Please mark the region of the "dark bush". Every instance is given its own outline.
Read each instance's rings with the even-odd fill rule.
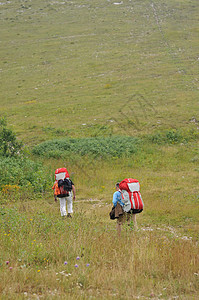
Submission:
[[[22,142],[18,141],[16,137],[16,136],[11,129],[7,128],[7,123],[5,119],[6,118],[1,118],[0,121],[0,155],[3,156],[9,157],[14,156],[16,156],[20,154],[22,150]]]

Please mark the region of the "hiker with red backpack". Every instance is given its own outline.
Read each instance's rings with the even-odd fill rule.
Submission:
[[[76,194],[75,187],[72,181],[66,168],[60,168],[55,170],[55,182],[52,188],[54,191],[54,198],[56,203],[58,197],[60,201],[60,208],[61,216],[64,217],[66,216],[71,218],[71,214],[73,213],[73,200],[75,200]],[[66,208],[66,201],[67,203],[67,209],[68,213],[67,215]]]
[[[113,219],[117,218],[117,228],[118,236],[122,235],[121,234],[121,225],[125,223],[127,220],[128,225],[130,225],[131,219],[132,217],[135,229],[137,229],[137,227],[136,214],[142,212],[144,205],[140,192],[140,185],[138,180],[130,178],[128,178],[121,181],[122,182],[116,184],[116,191],[113,195],[113,205],[114,205],[110,214],[110,218]]]

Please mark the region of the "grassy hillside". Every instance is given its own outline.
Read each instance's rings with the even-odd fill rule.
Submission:
[[[1,73],[2,77],[1,100],[1,115],[6,115],[9,121],[17,132],[19,137],[29,144],[34,144],[40,141],[61,135],[78,136],[90,136],[96,129],[101,131],[101,126],[107,126],[112,133],[126,134],[123,127],[130,125],[129,134],[149,133],[157,129],[195,127],[189,120],[196,116],[198,88],[198,28],[197,23],[198,9],[197,0],[188,1],[151,1],[147,0],[137,1],[122,1],[120,5],[113,1],[36,1],[2,1],[1,8],[1,26],[2,30],[1,55]]]
[[[198,175],[199,170],[198,135],[199,124],[198,107],[198,44],[199,40],[198,19],[199,11],[198,0],[125,0],[121,1],[107,0],[57,0],[21,0],[1,0],[0,5],[1,23],[0,65],[1,81],[0,120],[0,299],[180,299],[187,300],[198,299],[198,256],[199,202]],[[115,183],[127,177],[140,179],[141,192],[145,205],[144,210],[137,218],[139,230],[123,225],[121,239],[117,238],[115,222],[109,219]],[[77,189],[73,218],[62,220],[60,216],[59,203],[54,203],[51,187],[54,180],[54,169],[66,166]]]

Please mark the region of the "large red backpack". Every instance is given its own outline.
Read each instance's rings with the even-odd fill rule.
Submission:
[[[124,211],[129,211],[130,209],[137,210],[139,210],[136,212],[141,212],[143,209],[144,205],[140,192],[140,184],[138,180],[130,178],[126,178],[120,182],[119,187],[122,193],[122,197],[124,204]]]
[[[65,182],[64,181],[68,179],[70,178],[68,177],[70,177],[68,172],[66,168],[58,168],[57,170],[56,168],[55,174],[55,178],[56,182],[58,182],[59,195],[58,193],[57,197],[62,198],[67,196],[69,195],[68,191],[70,190],[66,190],[64,184]],[[70,179],[69,182],[70,184]]]

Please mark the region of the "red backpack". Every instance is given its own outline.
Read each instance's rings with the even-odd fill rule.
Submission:
[[[131,209],[135,210],[135,212],[141,212],[143,209],[144,205],[140,192],[140,184],[138,180],[130,178],[126,178],[120,182],[119,187],[122,193],[122,197],[124,204],[124,211],[128,211]]]

